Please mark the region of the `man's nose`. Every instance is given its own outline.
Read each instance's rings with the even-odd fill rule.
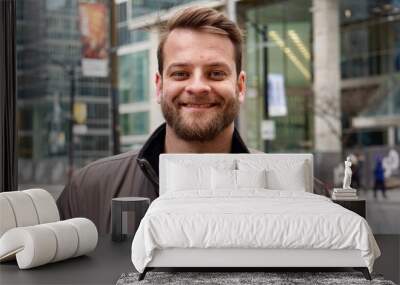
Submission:
[[[193,76],[186,87],[186,90],[188,94],[193,95],[207,95],[210,91],[211,89],[206,80],[202,75],[198,74],[197,75],[193,75]]]

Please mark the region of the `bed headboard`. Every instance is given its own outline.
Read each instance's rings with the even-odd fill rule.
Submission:
[[[182,164],[190,166],[209,166],[225,164],[234,167],[234,169],[243,169],[247,170],[264,168],[272,175],[267,180],[274,184],[271,188],[279,190],[288,190],[294,188],[313,193],[313,154],[269,154],[261,153],[259,154],[161,154],[159,162],[159,191],[160,195],[165,194],[168,177],[167,171],[171,164]]]

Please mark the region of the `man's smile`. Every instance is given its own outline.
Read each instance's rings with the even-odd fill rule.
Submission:
[[[211,108],[216,106],[219,104],[213,103],[205,103],[201,104],[195,103],[180,103],[179,106],[185,108],[183,109],[196,110],[202,110]]]

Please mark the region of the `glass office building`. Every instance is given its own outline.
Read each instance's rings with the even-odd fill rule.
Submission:
[[[309,150],[312,146],[312,67],[311,62],[312,46],[311,42],[312,18],[310,11],[311,0],[301,0],[299,1],[243,1],[238,3],[238,21],[245,31],[246,36],[245,51],[245,68],[248,78],[247,84],[249,90],[242,116],[246,116],[242,128],[250,146],[258,149],[265,149],[271,152],[294,151],[300,151]],[[280,113],[271,112],[272,101],[266,106],[265,80],[272,75],[282,79],[284,89],[280,96],[285,96],[286,102],[282,106],[287,110]],[[264,141],[260,132],[262,120],[272,120],[275,124],[275,138],[264,148]],[[276,91],[269,89],[269,97]],[[267,115],[266,108],[270,109]]]
[[[341,38],[341,56],[342,90],[343,124],[346,140],[343,146],[348,147],[378,145],[394,145],[399,143],[400,107],[400,1],[354,0],[346,1],[342,0],[340,8]]]
[[[19,184],[28,185],[65,184],[71,161],[75,170],[92,161],[110,155],[111,134],[110,113],[110,86],[108,77],[91,77],[83,76],[81,64],[82,46],[79,25],[79,1],[55,0],[17,0],[17,111],[19,170]],[[74,109],[74,119],[76,124],[80,123],[79,129],[75,127],[72,136],[69,130],[71,115],[71,99],[73,94],[75,102]],[[108,1],[96,1],[108,6]],[[72,143],[73,153],[69,151]],[[107,35],[109,31],[101,31]]]

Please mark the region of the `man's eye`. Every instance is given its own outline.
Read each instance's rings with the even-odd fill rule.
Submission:
[[[188,74],[189,73],[181,71],[177,71],[172,73],[172,77],[178,79],[182,79],[187,78]]]
[[[226,73],[223,71],[211,71],[209,74],[209,76],[213,79],[215,79],[220,80],[225,78],[226,77]]]

